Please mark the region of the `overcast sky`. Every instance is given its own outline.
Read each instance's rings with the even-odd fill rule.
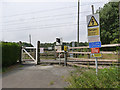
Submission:
[[[2,9],[2,17],[0,17],[1,20],[2,18],[2,23],[0,26],[1,27],[2,25],[2,29],[0,29],[0,36],[1,40],[6,41],[18,42],[19,41],[29,42],[29,34],[31,34],[32,40],[32,44],[34,44],[35,45],[38,40],[42,42],[55,42],[55,38],[58,37],[62,37],[63,39],[63,41],[69,42],[73,41],[77,41],[77,0],[73,0],[72,2],[67,0],[49,0],[49,3],[48,0],[2,0],[1,6],[0,4],[0,9]],[[86,16],[91,14],[92,13],[91,9],[91,5],[94,5],[95,11],[101,7],[103,7],[106,2],[107,4],[108,0],[80,0],[80,42],[83,42],[88,41],[87,38],[87,25]]]

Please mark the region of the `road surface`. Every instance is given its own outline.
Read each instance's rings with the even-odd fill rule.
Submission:
[[[12,70],[7,72],[2,75],[2,88],[63,88],[67,86],[68,84],[69,83],[64,80],[71,74],[69,73],[75,69],[72,67],[67,67],[56,65],[50,65],[44,66],[40,65],[34,66],[36,65],[22,65],[24,66],[19,65],[18,67]]]

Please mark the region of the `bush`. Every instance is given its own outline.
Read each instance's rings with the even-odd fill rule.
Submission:
[[[20,48],[19,44],[15,43],[12,43],[2,42],[2,67],[7,67],[11,65],[16,64],[18,59],[20,59]]]
[[[118,71],[117,67],[112,67],[108,69],[103,69],[99,70],[98,74],[96,77],[95,69],[90,69],[88,70],[84,69],[80,69],[76,70],[72,75],[71,73],[71,77],[67,80],[70,82],[70,86],[69,84],[68,88],[120,88],[120,81],[119,83],[120,79],[118,76]]]

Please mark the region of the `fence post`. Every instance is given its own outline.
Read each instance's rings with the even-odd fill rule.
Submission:
[[[20,49],[20,53],[19,62],[21,65],[22,61],[22,43],[23,42],[19,41]]]
[[[65,56],[64,66],[67,66],[67,55],[68,47],[66,46],[64,46],[64,58]]]
[[[56,50],[54,46],[54,58],[56,61]]]
[[[64,66],[67,66],[67,52],[65,50],[64,55],[65,57]]]
[[[36,47],[37,51],[36,55],[37,53],[36,61],[37,59],[37,65],[41,64],[40,63],[40,41],[38,41],[37,44],[37,49]]]
[[[90,52],[90,49],[88,47],[87,52]],[[90,59],[90,54],[88,54],[88,59]]]

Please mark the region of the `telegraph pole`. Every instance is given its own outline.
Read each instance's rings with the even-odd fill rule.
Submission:
[[[118,43],[120,43],[120,0],[119,2],[119,8],[118,6],[119,10],[119,36]],[[118,63],[120,60],[120,48],[119,46],[119,50],[118,59]]]
[[[120,42],[120,0],[119,2],[119,44]]]
[[[79,46],[79,13],[80,5],[80,1],[78,0],[78,30],[77,35],[78,33],[77,38],[77,46]]]

